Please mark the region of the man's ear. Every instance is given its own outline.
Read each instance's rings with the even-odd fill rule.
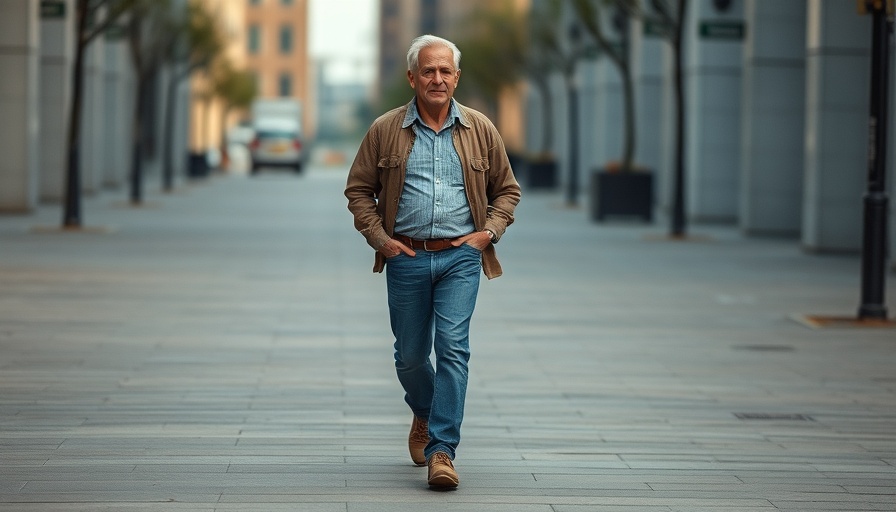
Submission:
[[[409,83],[412,88],[415,88],[415,81],[413,73],[409,70],[407,72],[407,78]]]

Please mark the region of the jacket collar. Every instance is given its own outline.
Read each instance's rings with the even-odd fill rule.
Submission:
[[[448,118],[453,118],[463,126],[467,128],[471,128],[471,125],[464,110],[461,105],[452,98],[449,114]],[[413,98],[406,106],[406,112],[401,127],[406,128],[410,127],[414,122],[418,120],[422,123],[416,104],[416,98]]]

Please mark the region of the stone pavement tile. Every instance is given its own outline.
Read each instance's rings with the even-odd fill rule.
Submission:
[[[118,225],[114,234],[79,236],[28,234],[28,219],[0,218],[0,503],[32,510],[223,510],[416,511],[436,505],[451,510],[615,511],[620,510],[892,510],[896,492],[892,332],[811,330],[787,318],[792,311],[852,311],[857,286],[855,258],[804,255],[793,241],[745,239],[728,227],[694,227],[713,236],[706,242],[675,244],[646,239],[662,226],[595,225],[551,195],[526,194],[516,223],[498,247],[507,276],[483,284],[474,322],[467,417],[457,462],[463,485],[453,493],[428,492],[424,469],[410,466],[405,443],[410,417],[394,376],[383,277],[370,273],[373,255],[353,228],[340,193],[345,174],[311,170],[304,177],[218,178],[184,196],[162,198],[156,210],[110,209],[99,196],[86,202],[93,222]],[[806,421],[746,421],[734,416],[741,412],[804,414]]]
[[[172,502],[150,503],[112,502],[98,503],[94,502],[86,503],[71,502],[67,503],[54,502],[50,503],[0,503],[0,511],[19,512],[149,512],[157,511],[161,509],[173,511],[204,512],[214,512],[216,509],[215,505],[201,505],[194,503],[178,503]],[[334,512],[330,510],[323,510],[320,512]],[[268,509],[276,512],[278,509]]]

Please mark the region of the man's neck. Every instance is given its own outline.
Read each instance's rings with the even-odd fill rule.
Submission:
[[[451,110],[451,101],[445,104],[445,106],[433,111],[422,108],[418,100],[416,103],[418,114],[423,122],[434,131],[439,132],[446,120]]]

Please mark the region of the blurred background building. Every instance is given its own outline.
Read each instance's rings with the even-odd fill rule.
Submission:
[[[458,99],[488,114],[500,129],[526,188],[537,189],[535,164],[550,160],[556,168],[546,190],[561,193],[588,216],[597,201],[591,185],[597,173],[619,164],[625,145],[625,83],[611,54],[617,50],[630,69],[634,114],[634,163],[653,179],[649,208],[661,218],[670,216],[674,178],[674,54],[655,4],[675,6],[677,2],[625,0],[620,2],[544,0],[383,0],[359,3],[342,0],[171,0],[172,14],[199,4],[215,18],[223,46],[212,60],[198,59],[188,81],[177,81],[194,54],[175,51],[158,65],[147,84],[140,124],[134,122],[138,78],[129,41],[130,19],[126,13],[86,47],[79,152],[80,194],[125,186],[133,173],[132,131],[139,126],[143,176],[153,181],[171,166],[177,179],[191,178],[188,158],[222,146],[223,139],[245,116],[252,97],[292,97],[302,101],[308,142],[358,138],[376,115],[411,100],[404,57],[411,39],[428,32],[456,41],[463,53]],[[871,39],[870,17],[858,14],[855,1],[803,0],[690,0],[683,24],[686,210],[690,222],[731,224],[747,235],[788,237],[807,251],[856,253],[860,246],[867,161]],[[0,212],[28,212],[44,202],[59,202],[65,196],[68,119],[74,103],[72,80],[77,53],[75,15],[82,0],[2,0],[0,8],[0,117],[3,121],[0,155]],[[314,50],[314,39],[343,42],[356,50],[349,58]],[[369,19],[351,11],[372,6],[373,19],[361,31],[329,28]],[[333,22],[313,18],[320,6],[343,9]],[[119,0],[86,0],[92,5],[104,4],[98,15],[113,13]],[[176,39],[176,30],[151,34],[156,40]],[[592,30],[599,26],[609,46],[601,48]],[[620,11],[621,5],[637,6],[637,15]],[[591,5],[589,20],[576,6]],[[163,4],[135,0],[151,10]],[[246,95],[245,76],[250,77],[252,96]],[[890,207],[890,234],[896,224]],[[887,185],[892,197],[895,179]]]

